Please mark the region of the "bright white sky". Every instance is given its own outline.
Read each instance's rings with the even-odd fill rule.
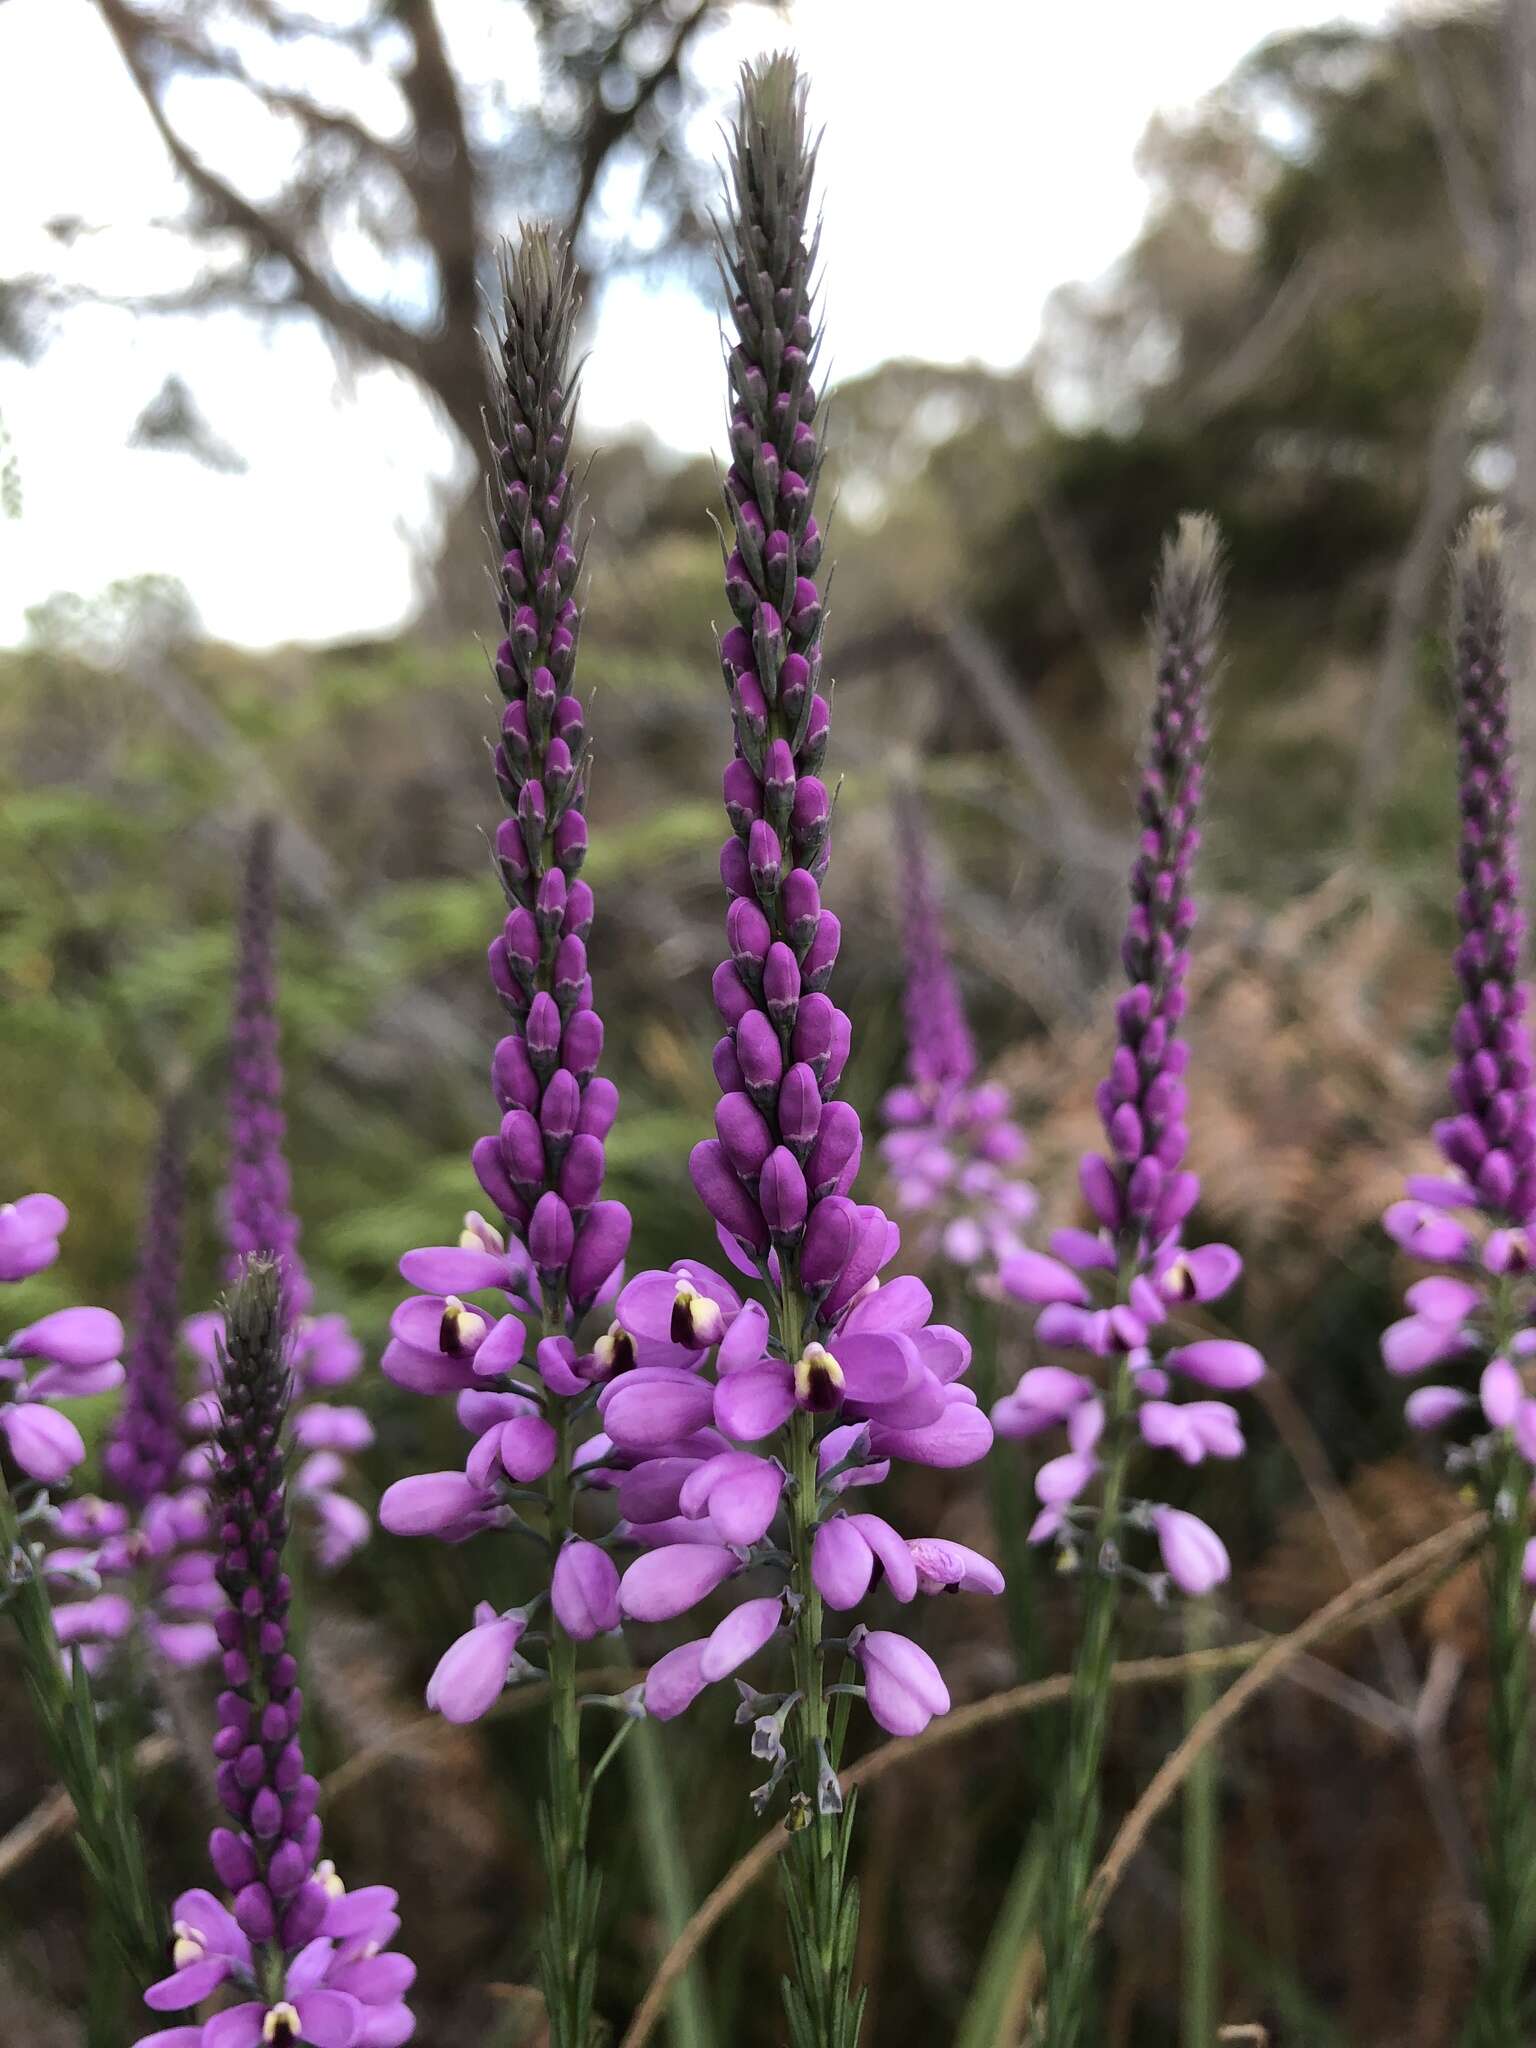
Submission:
[[[827,308],[834,371],[852,376],[893,355],[1008,366],[1028,354],[1053,287],[1103,272],[1134,237],[1146,203],[1133,152],[1151,114],[1190,106],[1265,35],[1334,18],[1381,23],[1390,0],[1072,0],[794,0],[788,32],[748,15],[710,48],[709,71],[723,113],[739,59],[768,34],[799,49],[825,136]],[[182,579],[212,633],[253,645],[387,631],[412,609],[411,556],[431,536],[434,484],[450,475],[454,445],[411,384],[386,370],[343,384],[317,331],[298,320],[265,331],[236,314],[155,320],[95,307],[71,316],[35,367],[0,361],[0,415],[21,471],[23,518],[0,522],[0,644],[22,637],[25,609],[61,589],[91,594],[118,577],[164,571]],[[0,276],[59,265],[43,221],[71,213],[111,231],[100,242],[122,291],[164,281],[165,243],[152,224],[179,210],[179,188],[89,0],[7,0],[0,20]],[[616,284],[601,307],[587,376],[584,421],[589,440],[644,422],[664,443],[693,451],[717,440],[723,402],[715,314],[678,287]],[[222,477],[185,457],[125,446],[136,415],[173,369],[186,377],[213,429],[248,458],[246,474]],[[514,76],[524,57],[507,0],[445,0],[456,48]],[[237,174],[261,141],[232,128],[221,165]],[[923,251],[924,286],[912,284],[912,249]]]

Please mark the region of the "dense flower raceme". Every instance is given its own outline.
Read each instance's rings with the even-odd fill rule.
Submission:
[[[1118,1044],[1097,1100],[1109,1150],[1083,1159],[1080,1182],[1097,1228],[1057,1231],[1048,1254],[1024,1250],[1003,1264],[1004,1292],[1039,1310],[1036,1329],[1042,1343],[1078,1354],[1078,1364],[1032,1367],[992,1413],[999,1435],[1026,1440],[1065,1427],[1068,1449],[1043,1465],[1035,1480],[1040,1509],[1031,1536],[1075,1550],[1080,1532],[1101,1522],[1095,1499],[1101,1475],[1123,1470],[1133,1440],[1194,1466],[1208,1457],[1237,1458],[1245,1448],[1237,1412],[1224,1397],[1261,1378],[1264,1363],[1252,1346],[1184,1328],[1184,1310],[1219,1300],[1241,1272],[1239,1256],[1224,1244],[1185,1248],[1182,1228],[1198,1197],[1199,1179],[1185,1167],[1187,1044],[1179,1036],[1194,905],[1188,881],[1196,852],[1207,728],[1206,693],[1213,671],[1220,602],[1220,544],[1209,521],[1187,518],[1166,548],[1154,602],[1155,699],[1139,801],[1141,844],[1131,875],[1131,908],[1122,952],[1130,987],[1117,1006]],[[1229,1576],[1228,1556],[1218,1536],[1193,1514],[1153,1501],[1111,1502],[1117,1528],[1101,1531],[1100,1561],[1131,1570],[1122,1539],[1134,1527],[1154,1536],[1166,1578],[1186,1593],[1202,1594]]]
[[[975,1083],[976,1051],[945,939],[940,898],[929,860],[926,823],[915,797],[905,796],[898,811],[906,981],[903,1002],[907,1044],[907,1081],[887,1094],[881,1108],[888,1128],[879,1150],[893,1182],[897,1212],[916,1234],[916,1251],[926,1262],[941,1257],[989,1284],[1003,1260],[1024,1249],[1023,1231],[1038,1210],[1037,1194],[1019,1172],[1028,1156],[1028,1138],[1012,1118],[1009,1091],[999,1083]]]
[[[218,1651],[211,1619],[222,1604],[211,1551],[211,1511],[204,1483],[186,1480],[182,1469],[189,1441],[182,1419],[178,1346],[184,1182],[178,1115],[173,1106],[164,1117],[150,1177],[123,1404],[101,1455],[108,1498],[77,1496],[59,1509],[45,1568],[56,1591],[55,1626],[60,1641],[96,1669],[139,1623],[154,1654],[182,1669],[206,1662]]]
[[[105,1392],[122,1385],[124,1333],[119,1317],[99,1307],[57,1309],[18,1329],[0,1343],[0,1467],[11,1490],[32,1499],[68,1481],[87,1455],[77,1426],[52,1404],[57,1401]],[[59,1241],[69,1217],[65,1205],[50,1194],[37,1193],[0,1205],[0,1283],[18,1284],[50,1267],[58,1257]]]
[[[1536,1095],[1528,991],[1520,979],[1525,920],[1521,906],[1502,531],[1493,514],[1472,518],[1458,545],[1454,564],[1452,630],[1461,826],[1457,912],[1462,937],[1452,960],[1461,998],[1452,1029],[1454,1061],[1449,1085],[1456,1113],[1434,1127],[1446,1174],[1415,1177],[1384,1219],[1391,1238],[1421,1259],[1451,1270],[1416,1279],[1407,1291],[1407,1315],[1387,1328],[1381,1345],[1387,1370],[1404,1377],[1440,1376],[1409,1394],[1406,1413],[1412,1426],[1430,1432],[1451,1424],[1471,1442],[1457,1460],[1492,1474],[1512,1443],[1527,1464],[1536,1464],[1536,1400],[1527,1395],[1523,1363],[1536,1353],[1536,1291],[1531,1231],[1536,1215]]]
[[[253,828],[248,850],[238,936],[237,975],[231,1037],[229,1108],[230,1167],[222,1211],[231,1278],[246,1258],[271,1253],[279,1262],[293,1334],[294,1442],[309,1454],[294,1476],[292,1491],[311,1514],[315,1554],[326,1569],[339,1566],[369,1539],[370,1518],[351,1493],[347,1458],[372,1442],[372,1428],[362,1408],[330,1401],[330,1391],[354,1378],[364,1362],[361,1347],[341,1314],[312,1314],[313,1289],[302,1261],[285,1147],[275,953],[276,913],[273,827],[263,820]],[[202,1368],[205,1393],[189,1410],[189,1422],[201,1433],[211,1424],[219,1318],[209,1314],[190,1318],[182,1335]],[[190,1471],[196,1477],[202,1462],[194,1458]]]
[[[219,1522],[218,1577],[225,1601],[217,1622],[225,1687],[217,1701],[216,1784],[229,1821],[210,1836],[210,1858],[229,1903],[200,1888],[183,1893],[174,1904],[172,1973],[146,1990],[145,2002],[156,2014],[187,2014],[217,1995],[222,2009],[202,2023],[176,2024],[144,2037],[139,2048],[251,2048],[306,2043],[313,2048],[390,2048],[409,2039],[415,2022],[404,2000],[415,1975],[412,1963],[387,1947],[398,1927],[395,1892],[382,1886],[347,1892],[320,1855],[319,1785],[304,1767],[297,1665],[288,1645],[289,1581],[282,1567],[287,1520],[282,1432],[292,1384],[283,1344],[286,1315],[278,1270],[270,1260],[251,1260],[231,1299],[219,1378],[212,1486]]]
[[[934,1538],[906,1540],[882,1517],[853,1507],[846,1496],[886,1480],[893,1458],[947,1469],[972,1464],[990,1449],[992,1430],[961,1380],[971,1353],[961,1333],[933,1322],[927,1287],[909,1275],[880,1284],[877,1273],[898,1249],[898,1232],[879,1211],[834,1195],[828,1222],[802,1240],[801,1278],[821,1299],[794,1360],[772,1336],[769,1310],[699,1263],[639,1274],[620,1293],[608,1345],[632,1350],[636,1365],[604,1387],[597,1400],[609,1441],[634,1463],[619,1481],[618,1500],[629,1534],[647,1547],[619,1582],[619,1606],[632,1620],[661,1621],[681,1615],[730,1578],[751,1571],[756,1585],[783,1578],[789,1563],[777,1525],[790,1478],[788,1427],[797,1414],[813,1417],[817,1430],[811,1578],[824,1603],[840,1615],[857,1609],[879,1575],[898,1603],[945,1591],[1001,1592],[1003,1579],[991,1562],[964,1546]],[[786,1623],[785,1593],[775,1590],[742,1600],[710,1635],[667,1653],[647,1675],[644,1703],[658,1719],[682,1713],[706,1686],[741,1669]],[[949,1707],[943,1680],[925,1652],[901,1635],[856,1628],[848,1644],[863,1673],[871,1713],[891,1733],[912,1735]],[[823,1229],[856,1247],[826,1285],[816,1253]],[[767,1260],[771,1288],[784,1285],[776,1251]],[[738,1240],[726,1243],[734,1262],[750,1272]],[[783,1764],[782,1744],[760,1752]]]
[[[634,1620],[670,1620],[750,1566],[755,1582],[781,1586],[743,1599],[713,1632],[662,1657],[646,1679],[646,1708],[663,1719],[682,1710],[703,1687],[738,1670],[797,1616],[796,1678],[805,1701],[775,1699],[759,1717],[758,1742],[778,1776],[794,1761],[801,1801],[828,1811],[819,1642],[807,1640],[819,1601],[851,1615],[879,1570],[899,1602],[952,1585],[996,1592],[1002,1581],[990,1563],[952,1545],[909,1545],[882,1517],[848,1511],[844,1491],[883,1477],[891,1458],[960,1466],[985,1455],[992,1431],[961,1379],[970,1350],[958,1333],[930,1325],[931,1298],[916,1280],[878,1284],[900,1243],[895,1225],[851,1196],[863,1146],[858,1113],[837,1094],[851,1044],[850,1022],[826,992],[839,948],[839,920],[820,901],[829,855],[831,803],[822,775],[831,710],[822,682],[821,536],[812,508],[822,461],[808,211],[814,164],[795,67],[782,57],[747,75],[733,147],[723,255],[736,337],[728,356],[732,403],[726,502],[735,540],[726,565],[727,598],[736,621],[719,646],[736,743],[722,786],[731,833],[721,855],[729,951],[712,984],[724,1032],[715,1049],[716,1137],[695,1147],[689,1171],[732,1265],[765,1286],[772,1309],[701,1265],[639,1275],[621,1292],[606,1354],[634,1355],[634,1369],[607,1383],[597,1402],[609,1440],[639,1464],[620,1484],[620,1509],[647,1553],[626,1567],[618,1604]],[[893,1732],[914,1733],[949,1702],[929,1655],[905,1636],[859,1625],[846,1640],[874,1715]],[[772,1534],[781,1501],[786,1505],[787,1547]]]
[[[415,1249],[400,1262],[404,1278],[425,1291],[398,1309],[382,1368],[395,1382],[428,1395],[456,1394],[459,1418],[474,1440],[464,1470],[397,1481],[385,1494],[380,1519],[394,1533],[462,1537],[516,1521],[528,1488],[585,1483],[573,1439],[608,1362],[572,1341],[589,1309],[616,1291],[631,1224],[623,1204],[601,1198],[605,1139],[617,1110],[617,1089],[595,1072],[604,1040],[584,956],[595,904],[580,871],[587,847],[584,710],[570,690],[579,627],[577,505],[569,465],[574,403],[566,372],[576,303],[570,251],[552,235],[532,229],[504,267],[503,402],[494,493],[503,557],[500,570],[504,638],[494,664],[506,705],[494,766],[510,814],[497,829],[494,853],[509,912],[489,954],[490,976],[511,1021],[490,1065],[501,1128],[473,1146],[474,1172],[501,1217],[501,1229],[471,1211],[456,1246]],[[531,1669],[516,1652],[529,1615],[479,1612],[475,1626],[443,1656],[428,1699],[451,1719],[472,1719],[488,1709],[506,1681]],[[552,1489],[543,1502],[555,1544],[549,1596],[566,1638],[582,1641],[618,1624],[616,1568],[604,1549],[577,1537]]]

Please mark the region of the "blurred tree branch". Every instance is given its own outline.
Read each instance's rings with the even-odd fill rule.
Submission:
[[[479,451],[483,386],[477,339],[479,290],[493,239],[521,211],[562,218],[591,276],[619,266],[632,253],[598,231],[607,175],[630,156],[640,164],[638,203],[648,252],[670,256],[702,245],[706,226],[700,170],[688,150],[687,125],[700,93],[688,59],[706,31],[725,17],[732,0],[630,0],[597,10],[578,0],[527,0],[519,13],[537,49],[541,89],[524,105],[499,83],[460,75],[436,0],[372,0],[350,24],[330,24],[265,0],[190,0],[176,9],[139,0],[94,0],[137,93],[192,199],[179,225],[206,265],[190,283],[133,302],[161,313],[237,305],[262,316],[308,312],[344,358],[399,367],[429,391],[468,448]],[[200,106],[187,83],[234,88],[270,118],[273,146],[294,142],[269,190],[254,166],[223,168],[199,139]],[[347,77],[355,104],[337,104],[290,81],[295,74]],[[376,290],[348,280],[360,270],[386,281]],[[382,85],[395,101],[395,124],[383,118]]]

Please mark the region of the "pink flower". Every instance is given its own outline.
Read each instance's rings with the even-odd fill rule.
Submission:
[[[850,1634],[849,1647],[862,1669],[869,1711],[878,1724],[892,1735],[911,1736],[921,1733],[933,1718],[949,1712],[951,1701],[940,1672],[927,1653],[905,1636],[889,1631],[869,1631],[860,1625]]]
[[[441,1657],[428,1683],[425,1697],[428,1708],[441,1713],[451,1723],[466,1724],[482,1717],[496,1703],[513,1669],[522,1663],[516,1651],[527,1626],[526,1616],[516,1610],[500,1615],[485,1602],[476,1607],[474,1628],[457,1639]]]
[[[1165,1567],[1174,1583],[1189,1596],[1204,1595],[1229,1577],[1231,1564],[1225,1546],[1215,1532],[1198,1516],[1164,1505],[1153,1510],[1153,1523]]]

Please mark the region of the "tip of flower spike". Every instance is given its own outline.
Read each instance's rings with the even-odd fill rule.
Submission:
[[[790,215],[803,215],[814,165],[815,147],[808,130],[807,83],[792,51],[778,51],[741,67],[739,108],[732,140],[737,178],[762,200],[780,203]]]
[[[569,241],[560,230],[547,222],[524,222],[515,241],[503,243],[498,261],[504,298],[527,321],[538,319],[548,322],[574,307],[576,292],[576,266]]]
[[[282,1271],[279,1262],[269,1256],[254,1256],[243,1262],[238,1279],[222,1303],[225,1329],[218,1346],[221,1400],[227,1405],[233,1389],[258,1394],[275,1421],[280,1421],[288,1400],[288,1375]]]
[[[569,241],[561,231],[545,222],[524,222],[516,239],[500,245],[498,264],[502,296],[502,349],[505,373],[519,372],[536,380],[564,381],[567,359],[578,308],[577,268]],[[568,407],[570,394],[563,394]]]
[[[1202,513],[1182,513],[1173,532],[1165,538],[1153,595],[1153,624],[1159,636],[1194,649],[1203,648],[1214,638],[1221,619],[1225,577],[1225,550],[1218,524],[1210,515]]]
[[[1459,637],[1465,627],[1486,628],[1490,622],[1502,619],[1506,601],[1506,527],[1501,509],[1485,506],[1472,511],[1460,529],[1451,549],[1453,637]]]
[[[804,138],[807,86],[793,51],[780,50],[743,64],[740,77],[742,126],[760,128],[769,140],[788,152]]]

